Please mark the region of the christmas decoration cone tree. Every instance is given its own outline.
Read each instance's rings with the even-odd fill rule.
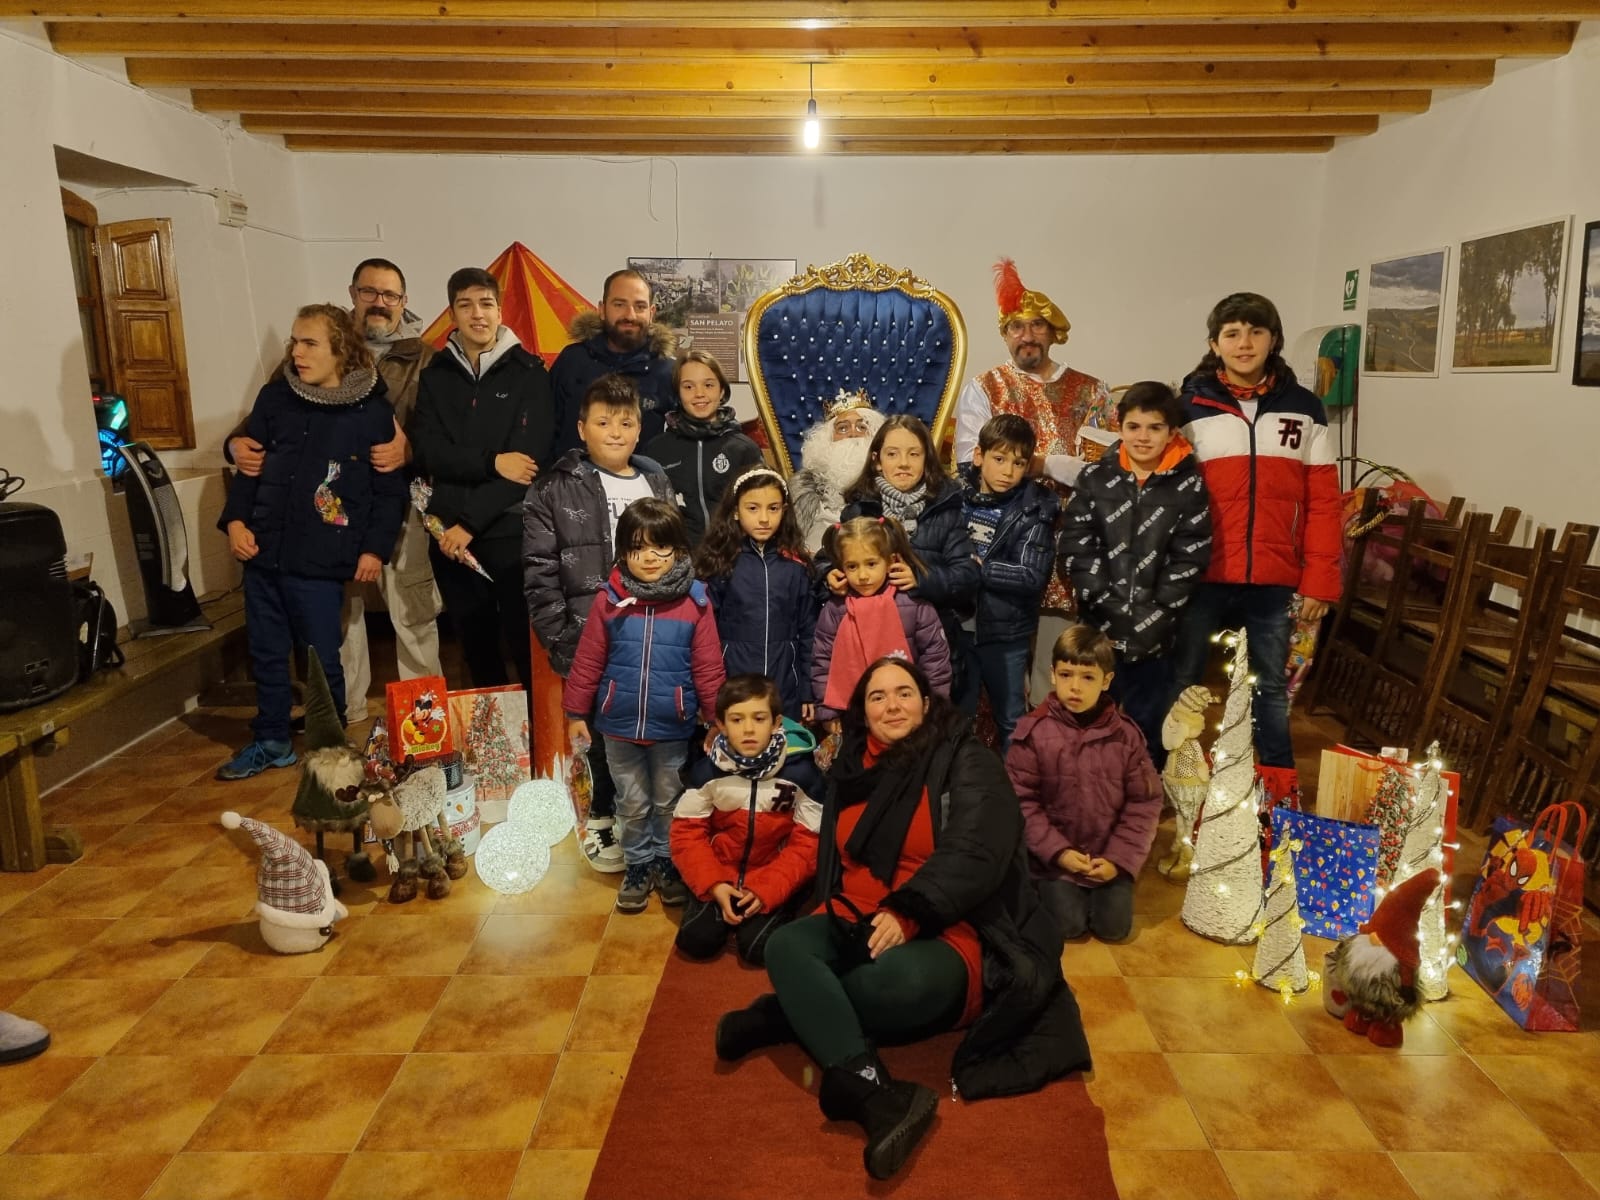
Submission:
[[[1409,789],[1412,799],[1403,826],[1403,841],[1392,882],[1395,887],[1428,868],[1443,868],[1443,829],[1448,799],[1448,785],[1442,777],[1438,742],[1429,745],[1415,785]],[[1442,884],[1430,894],[1423,908],[1419,926],[1419,962],[1415,987],[1424,1001],[1444,1000],[1449,994],[1448,971],[1453,949],[1447,936],[1445,890]]]
[[[1306,991],[1310,981],[1304,953],[1302,931],[1304,923],[1299,913],[1294,866],[1294,851],[1302,844],[1284,839],[1271,853],[1272,881],[1266,896],[1264,913],[1257,929],[1259,936],[1252,974],[1257,983],[1280,992],[1287,1000],[1290,994]]]
[[[1181,916],[1185,925],[1202,936],[1228,944],[1244,944],[1253,940],[1263,895],[1259,842],[1258,799],[1259,786],[1254,767],[1252,716],[1253,681],[1248,672],[1247,638],[1242,630],[1221,635],[1232,656],[1228,669],[1230,681],[1220,733],[1212,748],[1213,774],[1201,815],[1195,851]]]

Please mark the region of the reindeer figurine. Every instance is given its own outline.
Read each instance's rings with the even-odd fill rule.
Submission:
[[[1194,828],[1210,783],[1211,768],[1198,740],[1205,727],[1205,711],[1215,700],[1206,688],[1195,684],[1184,690],[1163,721],[1162,742],[1169,754],[1162,774],[1164,793],[1176,811],[1174,838],[1169,851],[1157,862],[1157,871],[1175,881],[1187,880],[1194,851]]]
[[[460,842],[451,835],[445,815],[447,787],[443,769],[430,765],[410,774],[391,789],[373,793],[369,800],[369,817],[375,836],[384,844],[393,881],[387,899],[392,903],[405,903],[416,897],[419,876],[426,878],[429,899],[442,899],[450,894],[452,880],[465,876],[468,867]]]

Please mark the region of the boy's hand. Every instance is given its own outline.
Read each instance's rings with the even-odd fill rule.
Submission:
[[[739,909],[743,917],[748,918],[756,915],[764,909],[761,899],[753,892],[747,889],[741,893],[738,901]]]
[[[845,595],[848,587],[844,572],[837,568],[832,568],[824,579],[830,592],[835,595]]]
[[[240,474],[252,477],[259,476],[266,456],[264,445],[247,435],[241,435],[228,440],[228,452]]]
[[[495,455],[494,464],[496,473],[509,481],[525,485],[530,484],[537,473],[538,467],[534,460],[527,455],[519,452],[505,452]]]
[[[868,949],[874,959],[878,958],[888,949],[903,945],[906,940],[903,928],[897,916],[888,910],[879,910],[870,918],[873,929],[868,941]]]
[[[916,575],[910,565],[897,558],[890,566],[887,573],[887,582],[901,591],[906,591],[915,587],[917,583]]]
[[[370,553],[362,553],[359,558],[354,576],[354,581],[362,583],[374,583],[378,581],[381,575],[382,561],[377,555]]]
[[[241,562],[250,561],[260,552],[253,534],[242,520],[234,520],[229,523],[227,530],[230,552]]]
[[[1091,878],[1104,882],[1109,882],[1116,878],[1118,868],[1113,863],[1103,858],[1095,858],[1090,860],[1088,869],[1082,872]]]
[[[802,705],[801,718],[802,722],[808,724],[812,722],[816,719],[816,704],[807,702]]]
[[[1320,620],[1329,611],[1329,603],[1324,600],[1301,596],[1299,614],[1301,619],[1312,621]]]
[[[462,526],[458,524],[448,527],[437,541],[442,553],[450,559],[459,561],[467,547],[473,539],[473,534]]]
[[[712,899],[720,907],[725,924],[739,925],[744,919],[737,906],[737,900],[742,894],[730,883],[720,882],[712,886],[711,893]]]
[[[387,443],[375,444],[372,448],[370,458],[373,468],[381,473],[390,473],[402,467],[409,457],[409,442],[396,421],[394,425],[395,437]]]
[[[1062,869],[1074,874],[1090,874],[1091,862],[1089,856],[1078,850],[1068,848],[1059,854],[1055,864]]]
[[[568,719],[567,726],[567,738],[570,747],[575,753],[585,751],[592,745],[592,738],[586,721],[580,718]]]

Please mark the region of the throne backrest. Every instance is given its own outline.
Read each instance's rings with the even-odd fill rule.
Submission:
[[[887,414],[912,413],[930,427],[937,446],[951,418],[966,359],[966,331],[959,309],[950,298],[910,272],[878,264],[865,254],[820,268],[813,266],[757,299],[746,317],[745,358],[756,405],[779,468],[787,475],[798,469],[803,435],[821,419],[840,391],[864,390],[877,409]]]

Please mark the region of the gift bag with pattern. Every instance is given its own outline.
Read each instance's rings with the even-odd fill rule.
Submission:
[[[1587,833],[1587,816],[1579,805],[1569,802],[1544,808],[1531,827],[1505,815],[1495,820],[1485,860],[1469,903],[1457,952],[1458,962],[1523,1029],[1574,1032],[1579,1028],[1578,986],[1585,865],[1577,852]]]
[[[1280,807],[1271,810],[1274,844],[1281,844],[1286,836],[1304,845],[1294,856],[1297,895],[1306,933],[1338,941],[1356,933],[1358,926],[1373,914],[1381,832],[1375,826],[1339,820]]]
[[[476,799],[479,805],[508,801],[517,787],[529,779],[528,712],[527,694],[518,684],[450,692],[449,699],[451,721],[458,747],[462,750],[466,768],[476,784]]]
[[[386,685],[386,720],[389,733],[389,754],[396,764],[402,764],[408,759],[417,764],[446,756],[455,748],[446,706],[447,688],[443,677],[429,676],[396,681]]]

